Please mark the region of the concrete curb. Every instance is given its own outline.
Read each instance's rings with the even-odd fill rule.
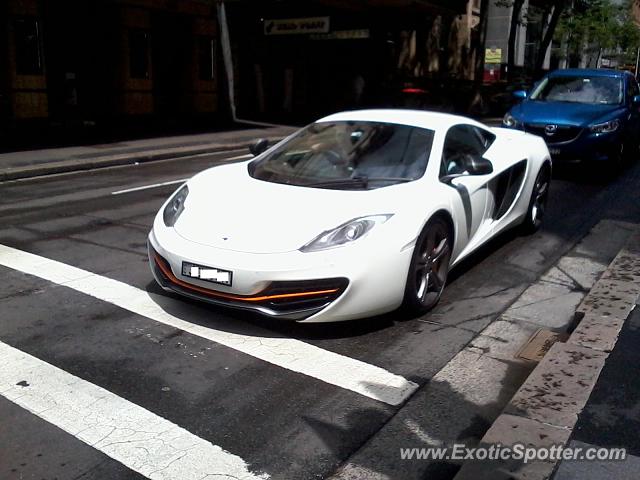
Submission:
[[[223,144],[217,143],[165,148],[153,150],[147,150],[111,155],[102,155],[91,158],[74,158],[66,160],[22,167],[13,167],[0,170],[0,181],[16,180],[54,174],[95,169],[139,163],[143,163],[174,158],[178,158],[237,149],[248,148],[252,141],[241,141],[243,142]],[[271,144],[282,140],[283,136],[266,137]]]
[[[498,444],[508,446],[520,443],[530,447],[547,447],[567,442],[577,421],[578,416],[586,404],[609,354],[614,347],[621,329],[640,296],[640,232],[637,227],[625,246],[618,254],[576,309],[576,317],[580,321],[566,343],[556,343],[536,367],[482,439],[479,446],[487,447]],[[553,460],[525,462],[521,460],[508,460],[466,461],[454,479],[459,480],[497,480],[514,478],[536,480],[548,479],[553,473],[557,462]]]

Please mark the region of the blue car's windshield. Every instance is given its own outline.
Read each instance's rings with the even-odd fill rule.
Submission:
[[[622,79],[613,77],[597,76],[559,76],[555,77],[546,77],[535,89],[529,99],[539,101],[552,101],[591,104],[614,105],[621,104],[623,100],[623,84]]]

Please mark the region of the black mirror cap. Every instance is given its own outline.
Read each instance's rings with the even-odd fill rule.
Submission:
[[[257,156],[266,151],[269,147],[269,139],[261,138],[256,140],[249,146],[249,150],[252,155]]]
[[[491,162],[487,159],[483,157],[475,157],[470,160],[468,167],[469,174],[476,175],[485,175],[489,174],[493,172],[493,166]]]

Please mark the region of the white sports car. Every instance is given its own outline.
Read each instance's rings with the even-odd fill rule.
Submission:
[[[150,262],[155,279],[164,289],[215,304],[259,312],[269,316],[303,322],[342,321],[390,312],[402,306],[414,315],[425,312],[437,303],[445,285],[449,269],[500,232],[518,225],[531,232],[540,226],[545,210],[552,167],[548,149],[541,138],[519,131],[488,127],[467,118],[431,112],[404,110],[361,110],[330,115],[302,129],[269,149],[266,141],[258,141],[252,149],[256,159],[214,167],[197,174],[177,190],[158,212],[148,241]]]

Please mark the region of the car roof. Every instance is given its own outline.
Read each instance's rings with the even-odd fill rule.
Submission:
[[[466,117],[438,112],[422,110],[398,109],[367,109],[363,110],[358,110],[341,112],[330,115],[318,120],[318,122],[347,121],[361,121],[380,122],[411,126],[433,130],[447,130],[452,126],[458,124],[470,124],[486,129],[487,127],[476,121]]]
[[[621,78],[628,75],[633,76],[630,72],[623,70],[599,69],[563,69],[561,70],[556,70],[550,73],[549,76],[557,77],[558,76],[579,76],[610,77],[614,77]]]

